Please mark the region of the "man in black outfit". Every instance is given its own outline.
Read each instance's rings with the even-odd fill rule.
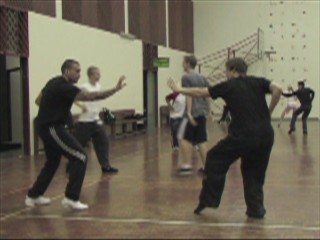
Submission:
[[[298,84],[298,90],[291,93],[283,93],[282,95],[286,97],[290,97],[295,96],[299,99],[301,106],[293,113],[292,118],[290,124],[290,129],[288,133],[289,134],[290,134],[295,131],[295,124],[298,116],[302,113],[303,113],[302,118],[303,127],[303,131],[304,135],[307,135],[307,119],[311,111],[312,107],[312,103],[315,94],[313,90],[305,87],[304,81],[299,81]]]
[[[199,197],[200,203],[193,213],[198,214],[207,207],[218,208],[221,198],[225,183],[226,174],[231,164],[241,157],[241,169],[242,173],[245,199],[247,207],[246,213],[249,217],[258,218],[263,218],[266,212],[263,201],[263,188],[265,176],[274,139],[274,133],[271,124],[271,119],[270,115],[280,99],[282,90],[278,85],[265,79],[251,76],[246,76],[247,66],[243,59],[239,58],[230,59],[226,64],[226,72],[229,80],[208,88],[182,88],[174,81],[171,78],[168,83],[172,90],[187,95],[194,97],[206,97],[210,96],[214,99],[221,97],[226,103],[230,110],[231,120],[227,137],[221,141],[208,152],[204,171],[203,186]],[[272,96],[269,108],[268,108],[265,97],[270,92]]]
[[[78,210],[88,209],[88,205],[79,201],[80,194],[86,170],[87,158],[85,151],[81,145],[69,132],[65,126],[70,116],[70,110],[72,105],[75,100],[84,101],[92,101],[109,97],[121,89],[125,86],[124,80],[124,76],[120,78],[115,88],[110,90],[95,92],[83,92],[72,84],[77,83],[80,77],[80,66],[77,61],[69,59],[64,62],[61,68],[62,75],[51,79],[45,86],[37,98],[36,103],[39,107],[37,127],[40,137],[42,138],[47,159],[44,166],[39,174],[35,183],[28,192],[25,201],[26,205],[32,207],[36,205],[45,205],[51,203],[50,199],[42,196],[48,187],[60,163],[62,154],[69,159],[70,166],[69,175],[69,182],[65,191],[65,196],[62,202],[63,206]]]
[[[229,122],[230,120],[229,115],[228,117],[229,113],[229,109],[227,105],[224,105],[223,110],[222,116],[221,117],[219,121],[217,122],[220,124],[224,122]]]

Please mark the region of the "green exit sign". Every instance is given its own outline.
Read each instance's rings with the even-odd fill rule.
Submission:
[[[165,57],[160,57],[162,58],[155,58],[153,62],[154,67],[164,68],[168,68],[169,66],[169,62],[170,62],[169,58]]]

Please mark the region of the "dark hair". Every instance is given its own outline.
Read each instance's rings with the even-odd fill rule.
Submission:
[[[92,75],[95,70],[99,70],[99,68],[95,66],[91,66],[87,69],[87,73],[88,77],[92,76]]]
[[[232,59],[231,59],[226,62],[226,66],[227,70],[231,71],[233,70],[240,74],[246,74],[248,67],[248,66],[245,61],[241,58],[234,58]]]
[[[66,59],[68,60],[65,60],[61,67],[61,71],[63,75],[65,71],[66,70],[72,68],[74,64],[80,65],[79,64],[79,62],[75,60],[71,59]]]
[[[197,64],[197,60],[195,56],[193,55],[188,55],[190,56],[186,56],[184,57],[184,61],[190,65],[193,69],[195,68]]]
[[[301,80],[303,81],[298,81],[298,85],[302,86],[303,88],[305,86],[305,82],[304,84],[305,80]]]

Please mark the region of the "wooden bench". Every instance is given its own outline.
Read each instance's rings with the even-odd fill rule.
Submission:
[[[145,118],[133,119],[129,119],[129,117],[131,117],[135,115],[135,110],[133,109],[125,109],[121,110],[117,110],[111,111],[115,117],[116,119],[115,123],[111,125],[111,135],[113,138],[124,137],[141,133],[145,132],[145,125],[144,127]],[[140,126],[142,125],[141,129],[140,130]]]
[[[135,110],[133,109],[125,109],[123,110],[116,110],[111,112],[116,116],[116,120],[114,124],[110,125],[109,126],[105,125],[106,128],[106,132],[110,134],[113,139],[121,137],[125,137],[131,135],[135,135],[140,133],[144,133],[146,130],[144,122],[145,122],[145,118],[137,119],[127,119],[127,117],[135,115]],[[39,153],[44,151],[43,144],[36,127],[36,117],[33,121],[34,143],[34,155],[38,155]],[[78,120],[80,114],[75,114],[71,117],[73,117],[73,123],[76,124]]]

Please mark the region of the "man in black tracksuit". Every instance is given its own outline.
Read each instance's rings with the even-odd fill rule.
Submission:
[[[288,133],[290,134],[295,131],[295,124],[298,116],[302,113],[303,113],[302,118],[303,127],[303,131],[304,135],[307,135],[307,119],[311,111],[312,107],[312,103],[315,94],[313,90],[309,88],[306,88],[304,82],[299,80],[298,85],[298,90],[291,93],[283,93],[282,95],[286,97],[297,96],[301,104],[299,108],[293,113],[292,118],[290,124],[290,129]]]
[[[28,192],[25,201],[26,205],[32,207],[36,205],[43,205],[51,203],[50,199],[42,196],[48,187],[60,163],[62,154],[69,159],[70,168],[69,171],[69,181],[65,191],[65,196],[62,202],[62,206],[80,210],[87,209],[88,205],[80,202],[79,199],[85,173],[87,161],[87,156],[79,141],[74,138],[65,127],[70,117],[70,110],[72,105],[75,100],[90,101],[107,98],[123,88],[125,85],[124,81],[125,77],[121,77],[115,88],[104,91],[87,93],[72,85],[77,83],[80,77],[80,66],[77,61],[69,59],[64,62],[61,68],[62,76],[55,77],[48,82],[41,92],[36,100],[36,104],[40,106],[37,119],[38,130],[41,138],[42,138],[47,159],[35,183]]]
[[[274,133],[270,122],[271,120],[270,114],[272,113],[280,98],[282,90],[278,85],[263,78],[246,76],[247,66],[243,59],[239,58],[229,60],[226,64],[226,72],[229,80],[208,88],[181,88],[176,82],[171,79],[168,83],[172,90],[194,97],[206,97],[210,96],[214,99],[221,97],[226,103],[230,110],[231,118],[232,119],[229,127],[228,136],[208,151],[205,165],[203,182],[199,200],[201,201],[193,213],[198,214],[207,207],[217,208],[219,206],[225,182],[226,174],[231,164],[241,157],[241,169],[242,173],[245,199],[247,207],[246,213],[249,217],[258,218],[263,218],[266,212],[263,201],[263,188],[265,176],[274,139]],[[272,96],[269,109],[264,96],[270,92]]]

